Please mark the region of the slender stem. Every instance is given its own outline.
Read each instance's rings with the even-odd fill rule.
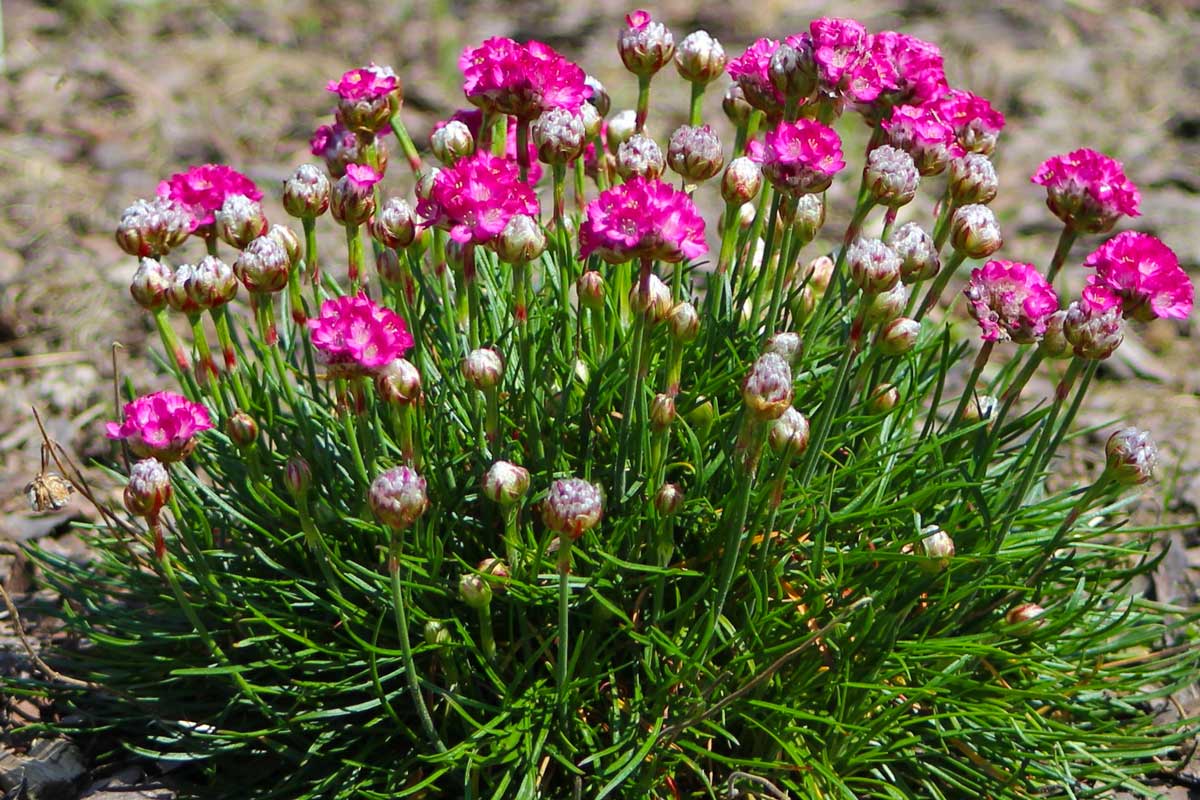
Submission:
[[[624,462],[627,450],[633,415],[634,403],[641,393],[644,380],[643,370],[644,348],[643,343],[647,335],[648,322],[646,311],[639,311],[636,315],[632,341],[634,368],[630,371],[624,401],[618,437],[617,457],[614,466],[615,471],[614,482],[616,489],[615,503],[619,506],[623,503],[627,476]],[[643,306],[649,291],[650,262],[647,258],[641,264],[638,291]]]
[[[270,351],[272,362],[288,403],[294,410],[298,410],[297,398],[292,384],[289,367],[285,362],[281,349],[278,345],[276,329],[276,322],[273,303],[270,295],[264,295],[260,298],[259,305],[262,316],[265,340]]]
[[[1059,237],[1051,262],[1048,268],[1046,279],[1052,285],[1056,276],[1063,265],[1077,236],[1076,232],[1069,225],[1065,225]]]
[[[165,350],[169,357],[169,363],[181,385],[192,400],[196,400],[200,395],[199,389],[192,371],[188,356],[169,321],[166,307],[154,311],[152,315]]]
[[[320,269],[315,217],[305,215],[302,219],[305,241],[305,267],[314,290],[314,300],[319,306],[319,298],[316,294],[319,287]]]
[[[247,410],[251,407],[248,395],[237,370],[237,358],[232,338],[227,307],[221,305],[210,309],[210,315],[213,319],[226,366],[226,375],[228,380],[232,385],[240,407]]]
[[[702,103],[706,85],[701,82],[691,82],[691,90],[689,120],[689,125],[694,127],[700,125],[702,116]]]
[[[939,255],[950,232],[950,223],[956,210],[948,183],[943,197],[939,214],[934,224],[933,235],[935,250]]]
[[[405,674],[410,694],[424,733],[430,745],[439,753],[444,753],[447,749],[434,727],[432,719],[421,690],[408,632],[408,623],[402,588],[400,572],[400,560],[402,552],[402,536],[400,531],[393,530],[388,562],[395,613],[395,621],[405,667]]]
[[[473,243],[468,243],[463,246],[463,276],[468,302],[468,340],[471,351],[480,347],[480,327],[483,321],[481,309],[480,290],[476,270],[476,258],[475,247]]]
[[[193,339],[197,352],[196,374],[201,385],[207,384],[210,378],[215,380],[218,375],[218,369],[212,354],[200,313],[188,313],[188,318],[193,334]]]
[[[777,272],[773,288],[765,326],[761,335],[760,345],[765,345],[766,339],[775,333],[786,279],[801,251],[808,243],[800,230],[800,226],[793,225],[785,237],[781,253],[782,257],[777,266]]]
[[[366,485],[370,483],[369,473],[363,459],[353,418],[354,413],[350,406],[351,401],[345,379],[339,379],[338,383],[339,407],[344,433],[351,451],[353,461],[360,480]]]
[[[976,357],[971,374],[968,379],[959,402],[945,429],[950,432],[959,422],[965,413],[968,403],[974,395],[977,381],[993,350],[995,342],[991,341],[985,341]]]
[[[491,661],[495,660],[496,652],[496,648],[491,614],[490,603],[478,609],[478,614],[480,630],[480,638],[481,650],[486,660]]]
[[[776,244],[776,231],[779,224],[779,211],[785,195],[781,192],[776,192],[772,200],[769,215],[767,219],[767,228],[761,260],[757,273],[754,278],[753,287],[744,287],[751,290],[754,300],[751,315],[752,330],[756,330],[761,303],[762,292],[761,287],[767,279]],[[743,287],[738,287],[734,300],[734,318],[737,318],[738,311],[737,306],[742,301]],[[753,257],[754,243],[750,242],[751,260]]]
[[[360,226],[356,224],[346,224],[345,231],[348,254],[348,269],[351,286],[351,293],[356,294],[360,288],[360,282],[364,269],[364,253],[363,244],[360,234]]]
[[[942,293],[959,266],[963,263],[966,257],[963,253],[955,251],[931,284],[919,309],[913,317],[918,322],[939,302]]]
[[[572,541],[569,536],[561,535],[559,539],[558,562],[559,581],[558,594],[558,655],[556,665],[556,682],[558,693],[560,715],[565,717],[567,712],[566,703],[566,694],[569,653],[569,611],[570,589],[569,583]]]
[[[643,132],[648,113],[651,75],[638,75],[638,92],[635,122],[635,132],[639,134]]]
[[[805,454],[800,479],[801,485],[806,485],[814,473],[830,430],[836,410],[840,404],[840,396],[844,388],[848,377],[850,366],[857,352],[867,308],[870,304],[870,298],[865,295],[858,300],[858,310],[850,326],[848,342],[837,370],[832,389],[825,397],[818,414],[816,423],[813,427],[813,434]],[[827,291],[833,291],[832,284]]]
[[[419,180],[422,175],[420,156],[398,112],[390,118],[390,125],[400,144],[403,152],[415,177]]]

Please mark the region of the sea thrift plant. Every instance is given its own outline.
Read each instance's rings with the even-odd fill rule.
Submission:
[[[654,12],[632,10],[608,35],[613,97],[637,97],[635,107],[614,110],[605,87],[543,41],[494,38],[466,47],[459,64],[465,111],[431,124],[430,153],[417,150],[405,129],[404,72],[376,64],[328,77],[336,120],[312,138],[313,163],[278,170],[285,217],[233,166],[204,165],[164,180],[157,199],[134,202],[115,224],[136,305],[150,314],[175,391],[124,397],[109,426],[108,486],[76,487],[100,507],[87,534],[98,558],[89,564],[30,548],[62,602],[49,609],[64,630],[43,655],[56,673],[4,681],[6,691],[46,698],[44,721],[12,723],[20,733],[68,733],[114,770],[133,753],[176,766],[169,777],[203,798],[989,798],[1153,796],[1155,783],[1185,765],[1198,725],[1166,715],[1172,693],[1196,679],[1196,613],[1138,595],[1160,560],[1148,528],[1123,529],[1140,493],[1152,492],[1156,451],[1147,433],[1112,423],[1080,432],[1100,365],[1149,319],[1186,320],[1193,286],[1166,243],[1130,230],[1071,248],[1138,213],[1137,190],[1117,163],[1086,149],[1044,162],[1034,176],[1047,190],[1059,245],[1024,262],[1003,243],[1012,216],[992,209],[1003,111],[967,87],[950,87],[936,44],[835,16],[758,39],[731,60],[709,32],[674,30]],[[659,92],[688,94],[686,120],[659,113]],[[1093,454],[1060,469],[1064,442]],[[715,91],[727,116],[705,114]]]

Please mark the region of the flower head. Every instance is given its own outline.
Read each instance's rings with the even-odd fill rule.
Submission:
[[[549,108],[563,108],[575,112],[592,92],[586,84],[584,71],[546,44],[536,41],[520,44],[508,38],[495,37],[486,40],[477,47],[465,49],[459,60],[459,66],[464,76],[464,94],[471,103],[486,110],[513,115],[523,120],[530,120]]]
[[[180,461],[188,456],[195,447],[194,434],[213,428],[213,423],[206,408],[201,404],[190,401],[182,395],[167,390],[139,397],[123,407],[123,422],[108,422],[105,433],[109,439],[125,439],[134,453],[144,458],[154,458],[165,463]]]
[[[868,38],[866,27],[856,20],[846,18],[822,17],[811,22],[809,28],[813,49],[814,59],[817,64],[822,88],[827,92],[836,91],[850,76],[863,57]]]
[[[758,357],[744,380],[742,388],[742,396],[747,408],[755,419],[766,421],[778,419],[791,406],[794,395],[794,390],[791,367],[783,356],[775,352],[767,352]]]
[[[858,81],[870,90],[854,98],[860,103],[859,109],[870,123],[886,117],[892,108],[902,105],[920,106],[934,101],[948,90],[942,55],[936,45],[912,36],[891,31],[884,31],[871,35],[867,50],[858,69],[866,74],[876,76],[868,80],[862,76]]]
[[[542,507],[544,521],[549,529],[571,539],[577,539],[585,532],[598,525],[603,509],[603,499],[599,489],[593,484],[583,479],[572,478],[557,480],[552,483]]]
[[[1148,432],[1132,427],[1128,427],[1117,431],[1110,436],[1105,445],[1106,461],[1106,471],[1122,485],[1136,485],[1145,483],[1152,479],[1157,460],[1158,453],[1155,443]]]
[[[332,125],[322,125],[316,129],[310,139],[310,151],[312,155],[321,157],[325,162],[330,174],[336,178],[344,175],[347,164],[361,162],[364,155],[361,142],[356,134],[339,122]],[[386,154],[379,142],[378,152],[381,158]]]
[[[618,51],[623,63],[629,71],[640,76],[653,75],[670,61],[675,51],[674,39],[669,30],[660,22],[652,20],[650,13],[644,10],[637,10],[625,17],[626,27],[618,33]]]
[[[383,472],[372,482],[368,497],[369,503],[376,516],[386,525],[398,531],[406,530],[424,513],[429,504],[426,492],[426,481],[414,470],[406,466],[399,466]]]
[[[475,142],[480,141],[483,113],[479,108],[458,109],[449,119],[435,123],[435,132],[450,122],[457,121],[465,124]],[[531,136],[528,143],[529,167],[527,175],[528,183],[532,185],[536,184],[542,176],[543,170],[538,158],[537,146]],[[514,163],[518,161],[516,137],[517,120],[509,115],[507,124],[505,158]]]
[[[1052,287],[1032,264],[993,260],[973,272],[964,293],[970,304],[969,311],[981,327],[983,341],[1012,341],[1027,344],[1037,341],[1045,331],[1048,318],[1058,310],[1058,299]]]
[[[186,172],[177,173],[158,184],[157,195],[171,200],[183,207],[191,216],[191,230],[195,231],[199,227],[212,225],[215,219],[214,215],[222,206],[228,196],[238,194],[257,202],[262,199],[262,193],[248,177],[225,165],[207,164],[190,167]]]
[[[883,121],[882,125],[891,144],[910,153],[921,175],[932,175],[941,173],[952,159],[963,155],[964,151],[957,141],[953,127],[940,119],[932,108],[905,105],[896,108],[889,119]]]
[[[742,90],[745,101],[755,108],[763,111],[770,116],[777,116],[782,113],[786,99],[781,91],[774,85],[770,75],[770,63],[772,55],[779,46],[779,41],[767,38],[760,38],[751,44],[741,56],[728,62],[726,70]]]
[[[620,263],[636,257],[655,258],[671,262],[695,258],[705,254],[708,249],[704,237],[704,222],[691,199],[665,182],[636,177],[623,184],[609,188],[587,206],[585,219],[579,233],[582,257],[597,253],[610,263]]]
[[[337,94],[340,100],[349,101],[375,100],[386,96],[399,89],[400,83],[394,72],[387,68],[372,64],[367,67],[349,70],[338,79],[329,81],[326,87],[328,91]]]
[[[841,140],[831,128],[813,120],[803,119],[794,122],[783,122],[764,136],[762,169],[768,180],[779,190],[789,194],[802,195],[824,191],[831,184],[833,176],[846,165],[842,157]]]
[[[1005,118],[1002,113],[994,109],[986,99],[964,90],[951,89],[935,101],[934,108],[938,116],[952,127],[959,144],[968,152],[990,155],[994,150],[998,136],[1005,124]]]
[[[124,492],[124,503],[127,510],[132,514],[143,517],[152,522],[157,520],[158,515],[163,507],[170,499],[173,493],[169,472],[161,462],[153,458],[146,458],[135,463],[130,469],[130,476]]]
[[[539,215],[539,208],[535,194],[527,184],[521,182],[517,165],[511,161],[495,157],[486,152],[478,152],[473,156],[459,161],[455,166],[443,169],[435,177],[428,197],[420,199],[417,211],[429,224],[449,230],[452,239],[462,244],[489,242],[502,231],[514,214]]]
[[[1108,358],[1122,343],[1124,335],[1124,323],[1119,302],[1114,301],[1111,306],[1105,307],[1086,301],[1075,301],[1067,308],[1062,325],[1062,333],[1077,357],[1090,360],[1102,360]]]
[[[682,78],[690,82],[704,84],[710,83],[723,73],[727,60],[724,49],[720,43],[706,31],[700,30],[690,34],[681,41],[676,50],[674,59],[677,70]]]
[[[330,374],[340,377],[362,376],[375,373],[410,350],[414,342],[403,320],[390,309],[377,305],[364,294],[338,297],[326,301],[322,304],[319,317],[308,321],[313,345],[317,348],[319,359],[330,368]]]
[[[193,228],[193,220],[187,209],[168,197],[156,197],[151,200],[138,200],[123,212],[116,231],[116,240],[125,252],[138,257],[160,257],[182,243]]]
[[[1140,190],[1125,176],[1122,163],[1093,150],[1082,148],[1065,155],[1053,157],[1042,163],[1031,178],[1031,182],[1047,187],[1047,207],[1068,226],[1081,233],[1100,233],[1109,231],[1122,216],[1139,216]]]
[[[1089,277],[1083,295],[1085,301],[1104,308],[1118,301],[1126,317],[1132,317],[1145,321],[1155,318],[1185,319],[1193,307],[1194,288],[1186,272],[1181,268],[1174,252],[1157,238],[1140,232],[1126,231],[1111,238],[1084,260],[1084,266],[1093,268],[1097,271]]]

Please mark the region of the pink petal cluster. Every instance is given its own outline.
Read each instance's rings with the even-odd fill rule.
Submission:
[[[382,179],[382,175],[369,165],[351,163],[346,166],[345,177],[355,188],[363,192],[369,191]]]
[[[579,234],[582,256],[586,257],[594,253],[610,263],[620,263],[635,258],[652,258],[672,262],[696,258],[707,253],[704,222],[690,198],[663,181],[636,177],[602,192],[597,199],[588,204]]]
[[[482,126],[483,112],[478,108],[458,110],[446,120],[437,122],[434,128],[435,132],[443,127],[450,121],[458,121],[467,126],[477,144],[480,138]],[[529,136],[528,147],[528,182],[532,185],[539,181],[543,173],[542,167],[538,159],[537,147]],[[518,124],[515,118],[510,116],[507,123],[505,158],[515,163],[517,159],[516,129]]]
[[[220,210],[226,198],[231,195],[243,195],[254,201],[262,200],[262,193],[249,178],[226,165],[214,164],[191,166],[186,172],[173,174],[170,178],[160,182],[157,188],[157,195],[171,200],[187,210],[191,217],[191,230],[214,224],[216,210]]]
[[[771,79],[769,69],[771,58],[781,43],[776,39],[759,38],[749,46],[742,55],[729,61],[726,68],[728,73],[742,89],[747,102],[752,106],[763,111],[769,116],[781,115],[786,99],[782,92],[776,88]]]
[[[313,345],[317,348],[319,361],[328,366],[332,377],[356,377],[372,374],[404,355],[415,343],[403,320],[392,310],[374,303],[364,292],[357,295],[333,298],[322,303],[319,318],[308,320]]]
[[[1005,118],[1002,113],[994,109],[986,99],[964,90],[951,89],[934,102],[934,107],[939,117],[951,126],[960,145],[968,152],[977,152],[987,155],[993,152],[999,134],[1005,124]]]
[[[545,44],[536,40],[521,44],[507,38],[496,37],[485,40],[479,47],[465,49],[459,60],[459,66],[464,76],[464,94],[471,103],[487,111],[509,114],[528,121],[550,108],[564,108],[575,113],[591,94],[591,89],[586,84],[584,70]]]
[[[528,184],[520,181],[519,168],[515,162],[493,156],[487,152],[477,153],[437,172],[427,197],[419,198],[417,212],[426,220],[426,224],[448,229],[453,240],[462,243],[483,243],[489,241],[503,230],[513,216],[519,214],[538,217],[539,208],[536,196]]]
[[[969,311],[981,328],[983,341],[1012,341],[1024,344],[1036,342],[1045,333],[1048,320],[1059,308],[1058,299],[1052,287],[1033,265],[1027,263],[991,260],[981,268],[973,270],[964,292],[970,304]]]
[[[814,59],[817,63],[822,85],[826,87],[837,87],[850,73],[862,58],[868,35],[866,27],[856,20],[845,18],[824,17],[812,21],[809,27]]]
[[[893,79],[890,86],[883,86],[879,99],[882,103],[877,102],[867,112],[868,120],[886,116],[886,109],[901,105],[922,105],[933,102],[949,89],[945,76],[943,58],[938,47],[934,44],[918,38],[892,31],[883,31],[872,36],[869,44],[870,60],[886,63]]]
[[[1125,175],[1120,162],[1091,149],[1082,148],[1065,155],[1053,157],[1042,163],[1031,178],[1031,182],[1047,187],[1047,207],[1067,225],[1079,232],[1100,233],[1110,230],[1122,215],[1139,216],[1140,193],[1137,188]]]
[[[1114,236],[1086,258],[1083,264],[1096,270],[1088,279],[1083,295],[1084,301],[1099,311],[1120,305],[1125,316],[1145,321],[1155,318],[1185,319],[1193,309],[1194,289],[1188,276],[1179,264],[1176,254],[1156,237],[1138,232],[1127,231]]]
[[[341,100],[354,102],[366,100],[374,100],[384,97],[399,88],[399,81],[396,75],[390,70],[372,64],[367,67],[347,71],[337,80],[329,81],[326,88],[329,92],[336,93]]]
[[[831,184],[833,176],[845,166],[842,154],[840,138],[832,129],[814,120],[802,119],[795,122],[784,122],[764,135],[762,158],[763,174],[779,190],[796,196],[824,191]]]
[[[206,408],[201,404],[190,401],[182,395],[168,391],[161,391],[137,398],[123,407],[123,422],[107,422],[106,434],[109,439],[124,439],[139,457],[154,458],[166,463],[179,461],[187,457],[195,448],[194,436],[198,433],[213,428],[213,423]]]
[[[943,171],[951,159],[962,156],[965,152],[957,140],[954,128],[942,120],[931,106],[918,106],[904,105],[895,109],[890,117],[881,123],[891,145],[907,152],[911,155],[920,174],[925,176],[937,174]]]

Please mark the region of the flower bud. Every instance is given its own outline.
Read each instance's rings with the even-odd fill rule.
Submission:
[[[601,311],[604,307],[606,290],[603,276],[597,271],[591,270],[586,272],[578,279],[576,288],[580,304],[585,308],[594,311]]]
[[[1006,624],[1030,633],[1044,623],[1043,617],[1046,609],[1035,603],[1025,603],[1017,606],[1008,611],[1005,617]]]
[[[790,309],[796,322],[802,324],[806,322],[815,309],[816,305],[816,295],[811,287],[805,286],[795,293],[791,300]]]
[[[291,266],[291,262],[285,249],[276,239],[269,236],[260,236],[250,242],[238,256],[233,266],[234,272],[250,292],[265,293],[278,292],[287,287]]]
[[[900,316],[904,311],[908,303],[910,288],[899,282],[889,290],[871,296],[864,315],[864,321],[869,326],[881,325],[890,322]]]
[[[129,481],[124,489],[124,505],[130,513],[153,522],[171,497],[173,489],[167,469],[161,462],[151,457],[136,462],[131,468]]]
[[[282,200],[285,211],[293,217],[302,218],[306,217],[315,218],[325,213],[329,206],[331,188],[329,180],[323,171],[311,164],[303,164],[298,167],[290,178],[286,179],[283,184]]]
[[[441,621],[431,619],[425,623],[423,630],[423,634],[426,644],[432,647],[444,647],[452,643],[453,639],[452,634]]]
[[[232,442],[239,448],[248,448],[257,442],[259,430],[256,421],[246,412],[239,410],[228,417],[225,422],[225,432]]]
[[[796,197],[793,216],[791,223],[795,226],[797,235],[801,237],[801,241],[811,241],[824,224],[826,216],[826,206],[823,194],[819,193],[812,193]]]
[[[1120,304],[1102,310],[1096,309],[1086,302],[1076,301],[1069,306],[1063,321],[1063,333],[1077,357],[1093,360],[1102,360],[1108,358],[1123,341],[1124,323]]]
[[[437,160],[446,167],[453,166],[461,159],[473,153],[475,146],[474,138],[466,124],[458,120],[450,120],[433,131],[430,135],[430,149]]]
[[[742,397],[751,415],[761,421],[768,421],[780,418],[791,405],[794,395],[791,368],[786,360],[777,353],[769,352],[759,356],[742,384]]]
[[[886,324],[881,331],[879,341],[880,352],[888,356],[897,356],[909,352],[916,344],[920,331],[920,323],[910,318],[904,317],[899,317]]]
[[[738,210],[737,223],[741,231],[748,231],[752,226],[758,213],[754,203],[746,202]]]
[[[931,561],[933,566],[939,570],[944,570],[949,564],[950,559],[955,555],[955,546],[952,538],[938,526],[931,526],[923,532],[921,548],[925,557]]]
[[[675,66],[680,76],[688,82],[705,85],[715,80],[724,73],[727,57],[722,45],[706,31],[700,30],[690,34],[678,44],[674,57]]]
[[[593,91],[587,102],[595,108],[601,118],[607,117],[611,108],[611,99],[604,86],[598,79],[591,75],[585,75],[585,84]]]
[[[890,208],[897,208],[907,204],[914,198],[920,182],[920,176],[911,155],[904,151],[889,145],[881,145],[870,152],[865,169],[865,182],[876,202]]]
[[[540,161],[551,165],[568,163],[581,155],[586,144],[584,123],[581,117],[563,108],[551,108],[541,113],[533,123],[531,133]]]
[[[1000,230],[994,214],[986,205],[972,204],[957,209],[951,223],[951,243],[955,250],[973,259],[983,259],[993,254],[1001,247],[1003,242]]]
[[[725,114],[735,127],[745,123],[754,109],[747,100],[741,85],[734,83],[728,87],[723,98],[722,107]]]
[[[846,259],[852,281],[866,294],[877,294],[892,289],[900,279],[900,259],[893,250],[878,239],[858,238],[847,249]]]
[[[499,235],[494,239],[494,248],[501,260],[511,264],[525,264],[540,257],[545,250],[547,242],[545,232],[537,220],[525,214],[514,214]]]
[[[651,403],[649,411],[651,431],[662,431],[670,427],[676,417],[676,410],[674,400],[669,394],[658,393]]]
[[[651,180],[657,179],[662,173],[665,167],[664,156],[658,144],[651,138],[636,132],[618,147],[616,165],[618,174],[625,180],[629,180],[636,176]]]
[[[663,483],[653,496],[653,504],[656,511],[661,517],[669,517],[675,515],[682,507],[685,497],[682,488],[673,483]]]
[[[199,314],[203,309],[188,291],[188,285],[192,280],[194,266],[187,264],[181,264],[173,271],[171,283],[166,292],[165,296],[167,304],[175,311],[189,315]]]
[[[289,226],[274,224],[269,227],[265,235],[273,239],[281,245],[287,254],[291,266],[295,267],[300,263],[302,255],[302,245],[298,236]]]
[[[476,566],[476,570],[495,591],[502,591],[510,577],[510,569],[503,559],[492,557],[488,557],[481,560]]]
[[[768,74],[772,83],[785,97],[804,99],[812,95],[817,88],[818,76],[818,67],[814,57],[811,41],[792,36],[790,42],[782,42],[771,55],[768,66]]]
[[[130,285],[130,293],[137,304],[149,311],[158,311],[167,305],[167,294],[172,284],[173,274],[171,268],[154,258],[144,257],[139,261],[139,265]]]
[[[390,362],[374,375],[375,386],[379,397],[385,402],[404,406],[418,403],[422,396],[422,380],[418,368],[407,359],[397,358]]]
[[[426,482],[417,472],[406,466],[399,466],[386,471],[378,476],[371,485],[368,498],[370,506],[378,519],[387,526],[399,531],[407,529],[423,514],[429,504],[426,492]]]
[[[630,108],[619,112],[610,119],[606,130],[605,139],[610,152],[615,154],[619,152],[619,147],[636,134],[636,112]]]
[[[809,421],[793,407],[788,407],[781,416],[772,423],[768,436],[768,441],[771,448],[775,453],[782,456],[786,454],[790,458],[795,458],[803,454],[809,445],[810,430]]]
[[[494,502],[502,506],[507,507],[518,503],[528,491],[530,480],[530,474],[526,469],[510,462],[501,460],[493,463],[483,478],[482,486],[484,495]]]
[[[697,406],[686,414],[687,422],[697,433],[701,437],[706,437],[717,416],[717,411],[714,401],[701,396],[697,398]]]
[[[267,228],[267,220],[260,203],[240,194],[233,194],[226,197],[220,209],[214,212],[215,228],[218,236],[233,247],[240,249],[245,247],[248,242],[264,233]]]
[[[238,285],[237,279],[232,268],[218,257],[206,256],[189,271],[184,282],[184,288],[191,302],[202,309],[212,309],[228,303],[236,296]]]
[[[652,274],[649,278],[647,290],[643,295],[640,285],[636,283],[631,290],[629,299],[631,309],[636,313],[644,313],[653,325],[666,319],[672,308],[671,294],[670,290],[657,276]]]
[[[373,188],[381,178],[381,174],[369,166],[357,164],[349,164],[346,168],[346,174],[339,178],[331,190],[330,211],[336,221],[348,226],[360,225],[367,221],[375,211],[376,207]]]
[[[999,402],[996,397],[988,395],[978,395],[969,402],[963,414],[963,420],[969,423],[986,422],[989,431],[999,408]]]
[[[830,284],[835,264],[832,258],[827,255],[823,255],[815,258],[808,264],[805,273],[807,277],[807,286],[819,294],[824,294]]]
[[[754,199],[760,191],[763,179],[761,167],[748,157],[742,156],[732,160],[726,168],[722,179],[721,188],[722,197],[726,203],[740,205],[745,204]]]
[[[949,190],[951,199],[956,207],[971,204],[988,204],[996,196],[998,189],[998,179],[994,166],[988,157],[980,153],[967,153],[965,156],[952,160],[950,164]]]
[[[488,607],[492,600],[493,592],[488,582],[478,575],[468,573],[461,576],[459,583],[459,594],[464,603],[472,608],[481,609]]]
[[[648,77],[656,73],[671,60],[675,50],[674,39],[669,30],[661,23],[652,20],[649,13],[638,9],[625,17],[626,25],[618,34],[618,52],[625,67],[632,73],[641,77]]]
[[[583,148],[585,151],[587,143],[599,136],[604,127],[602,118],[596,107],[589,103],[583,103],[577,112],[584,129],[584,143]]]
[[[312,483],[312,472],[309,463],[303,458],[299,456],[292,456],[286,463],[284,475],[284,485],[291,494],[296,497],[301,497],[307,493]]]
[[[724,162],[720,140],[708,125],[692,126],[685,125],[676,129],[669,141],[667,160],[672,170],[679,174],[688,182],[699,183],[707,180],[719,173]]]
[[[801,336],[795,332],[777,332],[768,338],[764,351],[780,355],[793,368],[798,365],[803,352]]]
[[[1070,358],[1073,354],[1073,347],[1065,336],[1064,325],[1067,314],[1066,309],[1061,309],[1047,318],[1045,331],[1039,343],[1039,349],[1046,358],[1057,359]]]
[[[1117,431],[1110,436],[1105,445],[1106,461],[1106,472],[1121,485],[1129,486],[1142,484],[1151,480],[1157,461],[1157,448],[1148,432],[1129,427]]]
[[[552,483],[542,506],[543,519],[547,527],[554,532],[572,539],[577,539],[585,532],[596,526],[600,520],[603,510],[603,498],[598,487],[587,481],[575,478],[557,480]]]
[[[432,167],[424,172],[422,176],[418,179],[414,188],[414,194],[418,200],[430,200],[432,196],[432,192],[435,185],[437,176],[443,171],[438,167]]]
[[[893,231],[888,243],[901,260],[901,278],[904,283],[911,284],[934,277],[940,269],[940,260],[932,236],[914,222],[908,222]]]
[[[667,320],[672,337],[680,343],[689,343],[695,340],[698,334],[700,323],[697,311],[691,303],[681,301],[672,308]]]
[[[891,412],[899,402],[900,396],[897,387],[890,383],[884,383],[875,387],[868,398],[867,407],[870,412],[876,414],[885,414]]]
[[[416,235],[416,216],[410,204],[404,198],[392,197],[387,199],[371,220],[371,233],[375,239],[389,248],[402,249],[412,243]]]
[[[364,94],[352,92],[338,92],[337,83],[330,85],[330,90],[340,93],[335,111],[335,117],[341,124],[361,138],[373,138],[377,132],[386,127],[392,116],[399,111],[401,100],[401,91],[399,79],[390,67],[372,64],[368,67],[353,73],[372,73],[365,78],[376,80],[389,80],[395,88],[380,94],[376,93]],[[347,78],[343,76],[341,83],[345,84]]]
[[[462,371],[464,376],[471,385],[483,392],[494,388],[499,385],[504,373],[504,365],[500,356],[494,349],[480,348],[470,352],[462,364]]]
[[[191,217],[185,209],[170,199],[157,197],[151,200],[138,200],[122,212],[115,234],[116,241],[125,252],[137,257],[161,257],[184,242],[191,231]]]

